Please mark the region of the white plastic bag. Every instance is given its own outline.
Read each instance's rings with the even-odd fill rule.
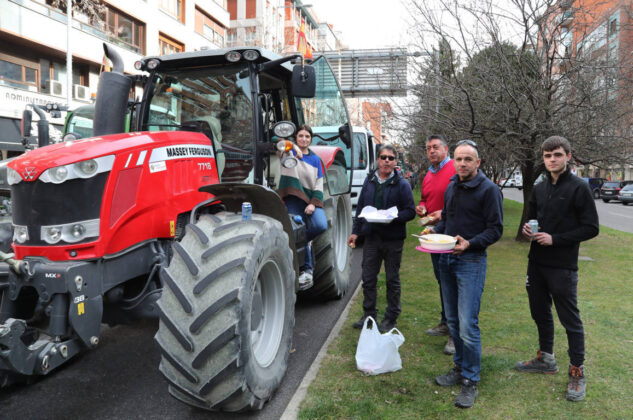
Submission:
[[[402,369],[402,363],[398,349],[406,339],[396,327],[384,334],[379,333],[377,324],[372,317],[367,317],[364,323],[359,339],[356,354],[356,359],[357,369],[371,375],[375,375],[383,373],[396,371]]]

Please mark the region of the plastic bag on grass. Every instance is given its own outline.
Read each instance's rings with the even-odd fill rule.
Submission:
[[[394,328],[388,332],[383,334],[379,332],[375,320],[371,317],[367,317],[364,323],[359,339],[356,354],[356,364],[358,369],[368,374],[373,375],[400,370],[402,366],[401,358],[399,354],[398,349],[406,339],[404,337],[398,329]]]

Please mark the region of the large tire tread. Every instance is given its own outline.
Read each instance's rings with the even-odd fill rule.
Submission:
[[[180,243],[174,242],[175,253],[170,264],[161,275],[165,285],[162,296],[158,303],[160,319],[158,331],[155,338],[162,355],[160,370],[168,381],[170,394],[185,403],[204,409],[237,412],[261,409],[266,401],[270,399],[285,373],[294,325],[295,279],[292,256],[287,237],[279,221],[254,213],[252,221],[242,221],[239,214],[218,213],[213,215],[203,215],[195,225],[188,225],[185,234]],[[280,274],[278,284],[283,280],[283,304],[282,317],[283,327],[274,330],[281,333],[279,345],[269,366],[260,366],[255,359],[255,349],[250,347],[252,337],[250,308],[254,285],[258,280],[252,276],[273,260]]]

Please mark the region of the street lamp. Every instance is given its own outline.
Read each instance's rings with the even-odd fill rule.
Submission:
[[[434,58],[435,60],[434,64],[436,88],[436,98],[435,109],[436,115],[439,114],[439,98],[440,90],[439,57],[439,49],[437,50],[434,49],[433,52],[423,51],[416,51],[406,54],[409,56],[416,57],[416,58],[424,56]]]

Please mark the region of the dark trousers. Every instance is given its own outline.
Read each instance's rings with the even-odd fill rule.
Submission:
[[[577,303],[577,290],[578,278],[577,271],[573,270],[547,267],[529,261],[527,272],[526,289],[528,294],[531,314],[538,328],[540,351],[553,354],[554,334],[554,325],[551,307],[553,301],[560,321],[566,331],[568,340],[568,352],[571,364],[575,366],[581,366],[584,361],[585,353],[583,324],[581,320]]]
[[[446,318],[441,284],[440,277],[440,267],[439,262],[441,254],[430,254],[432,262],[435,277],[437,281],[440,292],[441,312],[441,317],[440,324],[447,324],[447,320]]]
[[[376,318],[377,314],[376,302],[377,300],[377,277],[380,271],[382,262],[384,261],[386,276],[386,288],[387,306],[385,318],[395,322],[401,312],[401,305],[400,301],[401,291],[401,286],[399,274],[399,270],[401,262],[404,240],[383,240],[377,237],[367,236],[363,246],[362,271],[362,281],[364,298],[363,303],[364,313]]]

